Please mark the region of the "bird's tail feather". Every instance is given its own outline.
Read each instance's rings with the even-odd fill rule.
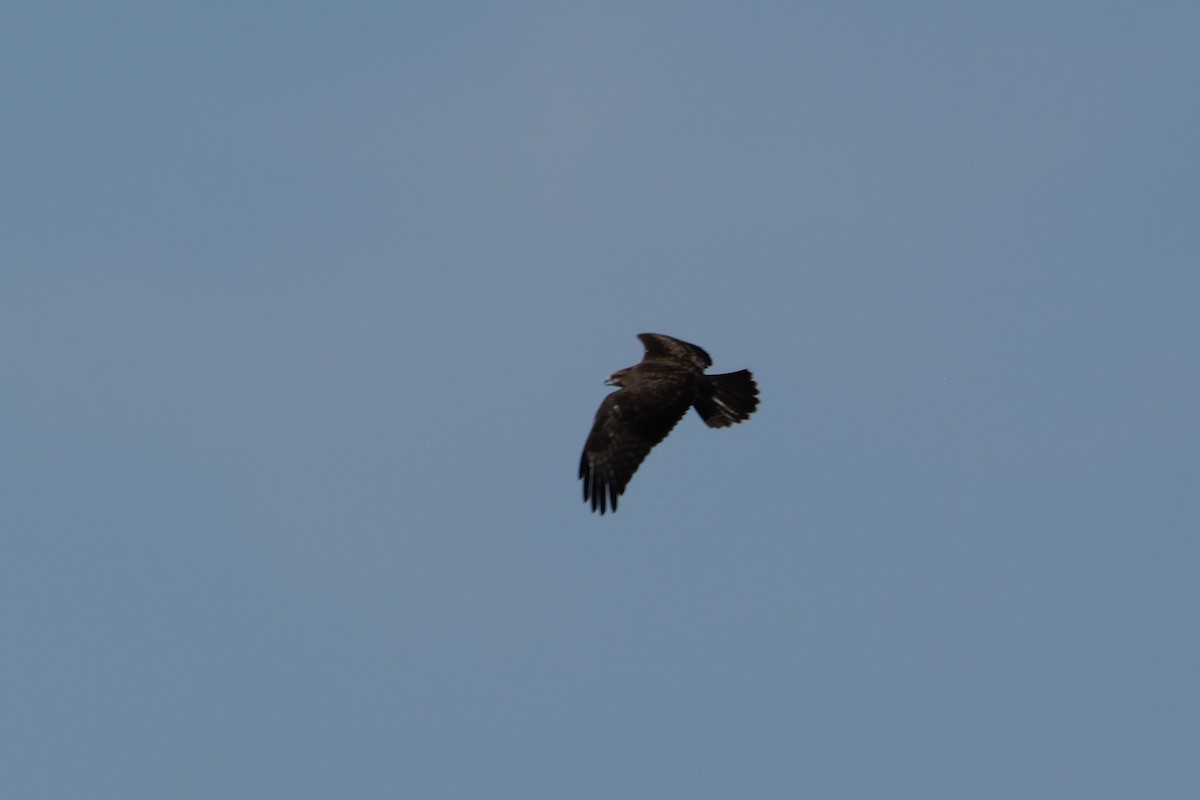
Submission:
[[[708,375],[705,387],[700,392],[694,404],[697,411],[709,427],[720,428],[744,421],[755,411],[758,405],[758,388],[750,371],[741,370],[732,373]]]

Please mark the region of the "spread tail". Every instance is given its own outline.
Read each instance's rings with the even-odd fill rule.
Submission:
[[[755,411],[758,405],[758,388],[750,371],[742,370],[732,373],[707,375],[695,401],[694,406],[706,424],[713,428],[720,428],[744,421]]]

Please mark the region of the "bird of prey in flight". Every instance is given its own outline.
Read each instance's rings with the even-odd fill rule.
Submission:
[[[646,350],[641,363],[618,371],[607,379],[606,384],[621,387],[602,400],[584,448],[579,470],[585,504],[590,501],[593,512],[616,511],[619,498],[633,475],[652,448],[665,438],[690,407],[694,407],[708,427],[721,428],[746,420],[758,406],[758,388],[750,371],[746,370],[723,374],[705,375],[704,370],[712,365],[711,357],[701,347],[661,334],[643,333],[638,335]]]

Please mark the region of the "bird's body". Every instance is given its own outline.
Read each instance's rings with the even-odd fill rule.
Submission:
[[[665,335],[645,333],[637,335],[647,351],[639,364],[615,372],[606,383],[620,387],[602,401],[581,458],[579,476],[583,482],[584,501],[591,503],[592,510],[604,514],[608,508],[616,511],[618,499],[632,476],[651,449],[669,433],[690,407],[694,407],[708,426],[719,428],[743,421],[758,407],[758,389],[749,370],[706,376],[703,371],[713,363],[702,348]]]

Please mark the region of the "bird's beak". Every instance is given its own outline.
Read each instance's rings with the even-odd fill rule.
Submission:
[[[604,383],[608,386],[615,386],[619,385],[617,380],[615,379],[615,375],[611,375],[605,379]]]

